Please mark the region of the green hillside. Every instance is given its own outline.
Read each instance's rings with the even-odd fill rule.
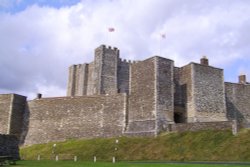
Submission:
[[[112,157],[115,156],[120,160],[128,161],[139,160],[153,160],[176,161],[250,161],[250,130],[244,129],[236,136],[232,135],[231,131],[207,131],[163,134],[155,138],[130,138],[126,137],[106,139],[70,140],[63,142],[58,142],[54,150],[59,156],[59,158],[67,159],[72,158],[75,154],[78,158],[78,160],[93,160],[93,156],[97,156],[97,160],[107,161],[111,161]],[[24,147],[20,150],[22,158],[30,160],[36,159],[39,154],[42,159],[50,159],[54,157],[52,153],[54,143],[50,143],[46,144],[41,144],[28,147]],[[116,143],[116,139],[119,139],[119,143]]]

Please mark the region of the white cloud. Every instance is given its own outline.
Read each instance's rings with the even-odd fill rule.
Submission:
[[[20,92],[32,96],[38,92],[42,93],[46,96],[60,96],[64,90],[65,94],[68,75],[68,65],[93,61],[94,48],[104,43],[114,45],[120,49],[122,58],[142,60],[151,56],[160,54],[168,58],[175,60],[175,65],[180,66],[184,65],[192,61],[199,61],[200,55],[207,55],[212,65],[222,68],[231,72],[232,68],[237,71],[239,59],[243,61],[249,60],[250,49],[249,45],[250,41],[250,36],[248,32],[250,25],[250,2],[242,0],[237,1],[231,0],[212,0],[208,1],[202,0],[192,0],[188,1],[176,0],[139,0],[95,1],[85,0],[70,7],[64,7],[57,9],[50,7],[33,5],[18,13],[12,14],[4,13],[0,14],[0,43],[0,77],[5,79],[0,82],[0,91],[4,92],[11,91]],[[115,27],[115,33],[108,33],[107,28],[111,26]],[[166,33],[166,39],[160,39],[160,33]],[[249,63],[244,70],[249,71]],[[226,74],[227,78],[231,79],[228,74]],[[1,0],[0,6],[4,4]]]

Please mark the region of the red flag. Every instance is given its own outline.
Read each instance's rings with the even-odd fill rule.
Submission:
[[[114,32],[116,30],[112,27],[109,27],[108,30],[110,32]]]
[[[166,34],[161,34],[161,36],[164,40],[166,38]]]

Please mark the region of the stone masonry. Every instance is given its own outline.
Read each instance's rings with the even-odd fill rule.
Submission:
[[[126,136],[155,136],[164,131],[178,131],[208,129],[226,129],[231,128],[232,122],[236,120],[243,126],[250,127],[250,85],[246,80],[246,76],[242,74],[239,78],[239,83],[224,83],[224,77],[223,70],[209,65],[209,60],[204,56],[199,63],[190,63],[182,67],[174,67],[174,61],[158,56],[154,56],[145,60],[137,61],[122,60],[118,49],[102,45],[95,49],[94,60],[89,63],[73,65],[69,68],[69,73],[67,93],[67,97],[42,98],[40,93],[37,98],[27,102],[26,97],[14,94],[0,95],[0,133],[5,134],[11,134],[17,136],[19,142],[27,145],[39,143],[45,143],[53,141],[60,141],[72,138],[85,138]]]
[[[124,106],[126,102],[126,94],[115,94],[117,95],[104,96],[106,95],[93,96],[95,95],[89,96],[65,97],[55,98],[46,98],[36,99],[28,102],[30,112],[29,127],[28,133],[26,137],[25,144],[45,143],[52,141],[59,141],[67,139],[78,138],[108,137],[121,136],[124,131],[125,123],[125,116],[126,112]]]
[[[3,94],[1,95],[0,96],[0,134],[7,134],[16,135],[18,139],[21,139],[22,137],[24,126],[24,117],[26,106],[26,97],[24,96],[19,95],[15,94]]]
[[[19,148],[18,146],[19,142],[16,136],[12,135],[1,135],[0,133],[0,156],[11,156],[15,159],[20,159],[19,152]]]
[[[249,113],[250,105],[249,101],[250,97],[250,85],[246,83],[241,83],[239,79],[239,84],[229,83],[225,83],[226,96],[226,100],[227,116],[229,120],[238,120],[238,122],[242,122],[245,126],[250,127],[250,111]]]

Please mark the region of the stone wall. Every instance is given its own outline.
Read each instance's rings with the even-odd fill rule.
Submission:
[[[101,79],[102,71],[103,59],[104,51],[106,47],[105,45],[101,45],[101,46],[95,49],[95,53],[93,72],[92,71],[93,80],[92,78],[93,82],[94,86],[93,85],[94,93],[95,94],[101,94],[101,83],[102,85],[101,81],[102,77]]]
[[[119,51],[117,48],[113,48],[109,47],[107,48],[104,46],[100,46],[101,52],[98,52],[98,54],[102,54],[101,71],[100,85],[101,87],[100,94],[113,94],[117,93],[118,88],[117,84],[118,82],[117,77],[118,69]]]
[[[129,101],[128,114],[128,132],[132,133],[148,131],[148,132],[153,131],[155,131],[156,117],[156,109],[155,88],[156,86],[155,81],[156,77],[155,75],[155,71],[156,67],[155,58],[151,58],[137,63],[133,63],[131,66],[130,75]]]
[[[227,120],[226,115],[225,92],[224,83],[223,70],[209,66],[194,63],[193,66],[193,82],[194,94],[195,116],[193,122],[202,122],[221,121],[225,121]]]
[[[174,123],[174,86],[173,82],[174,70],[173,72],[174,65],[172,60],[167,59],[159,57],[155,57],[155,61],[156,65],[155,70],[156,74],[155,75],[156,85],[155,89],[156,103],[156,110],[157,124],[156,122],[157,127],[156,128],[158,133],[159,131],[166,130],[168,126],[166,125],[169,124]]]
[[[193,92],[193,65],[192,63],[183,67],[174,69],[174,84],[175,88],[174,99],[174,119],[176,123],[181,123],[188,122],[192,121],[194,116],[195,116],[195,108]]]
[[[68,87],[67,92],[67,96],[81,96],[86,95],[87,91],[88,72],[88,64],[79,64],[77,65],[72,65],[69,69]]]
[[[96,84],[95,84],[97,80],[97,74],[95,72],[95,64],[96,63],[92,62],[88,65],[88,71],[87,84],[87,88],[86,95],[93,95],[97,93],[97,91]]]
[[[75,78],[76,74],[76,65],[73,65],[69,67],[68,82],[67,92],[67,96],[74,96],[75,92],[75,88],[76,84],[75,82],[76,82]]]
[[[225,83],[226,101],[227,112],[227,116],[229,120],[233,120],[235,119],[243,123],[250,125],[250,105],[249,101],[250,97],[250,85],[248,84],[243,84],[229,83]]]
[[[18,140],[16,136],[12,135],[4,135],[0,134],[0,156],[12,156],[16,159],[20,159],[19,153]]]
[[[117,93],[118,86],[117,85],[118,60],[119,60],[119,50],[116,48],[106,47],[105,45],[101,45],[101,46],[95,49],[95,58],[92,69],[89,76],[90,78],[88,84],[93,84],[92,88],[94,92],[93,93],[93,94],[88,93],[88,95],[99,94],[113,94]],[[88,88],[88,92],[92,91]]]
[[[9,121],[10,113],[11,99],[12,95],[10,94],[2,94],[4,95],[0,95],[0,133],[3,134],[8,134],[9,132],[8,127],[9,129]]]
[[[0,133],[3,134],[9,134],[16,135],[19,139],[21,135],[23,130],[23,119],[25,111],[26,103],[26,97],[24,96],[19,95],[15,94],[7,94],[3,95],[0,95]]]
[[[103,95],[97,96],[66,97],[56,98],[45,98],[33,100],[28,102],[29,106],[30,115],[29,124],[29,130],[25,142],[26,145],[34,144],[39,143],[46,143],[52,141],[58,141],[73,138],[82,138],[105,137],[118,136],[122,135],[125,125],[125,114],[126,98],[127,98],[125,94],[118,94],[116,95],[111,95],[107,96]]]
[[[118,92],[121,93],[128,93],[129,91],[129,81],[130,67],[130,63],[125,60],[124,61],[120,60],[118,66]]]
[[[180,69],[182,69],[178,67],[174,67],[174,77],[173,81],[174,87],[174,106],[178,106],[185,107],[185,105],[182,93],[183,92],[181,83],[180,82]]]
[[[232,129],[232,124],[234,124],[230,121],[222,121],[220,122],[204,122],[186,123],[173,124],[169,125],[170,132],[171,131],[181,132],[190,131],[209,130],[223,130]]]
[[[76,79],[75,86],[75,94],[73,95],[77,96],[81,96],[86,95],[87,84],[88,68],[88,64],[80,64],[76,66],[76,70],[75,81]]]
[[[9,124],[10,128],[9,130],[9,134],[16,135],[19,140],[21,136],[23,131],[24,125],[24,117],[26,106],[26,97],[24,96],[19,95],[15,94],[12,94],[12,102],[10,120]]]

